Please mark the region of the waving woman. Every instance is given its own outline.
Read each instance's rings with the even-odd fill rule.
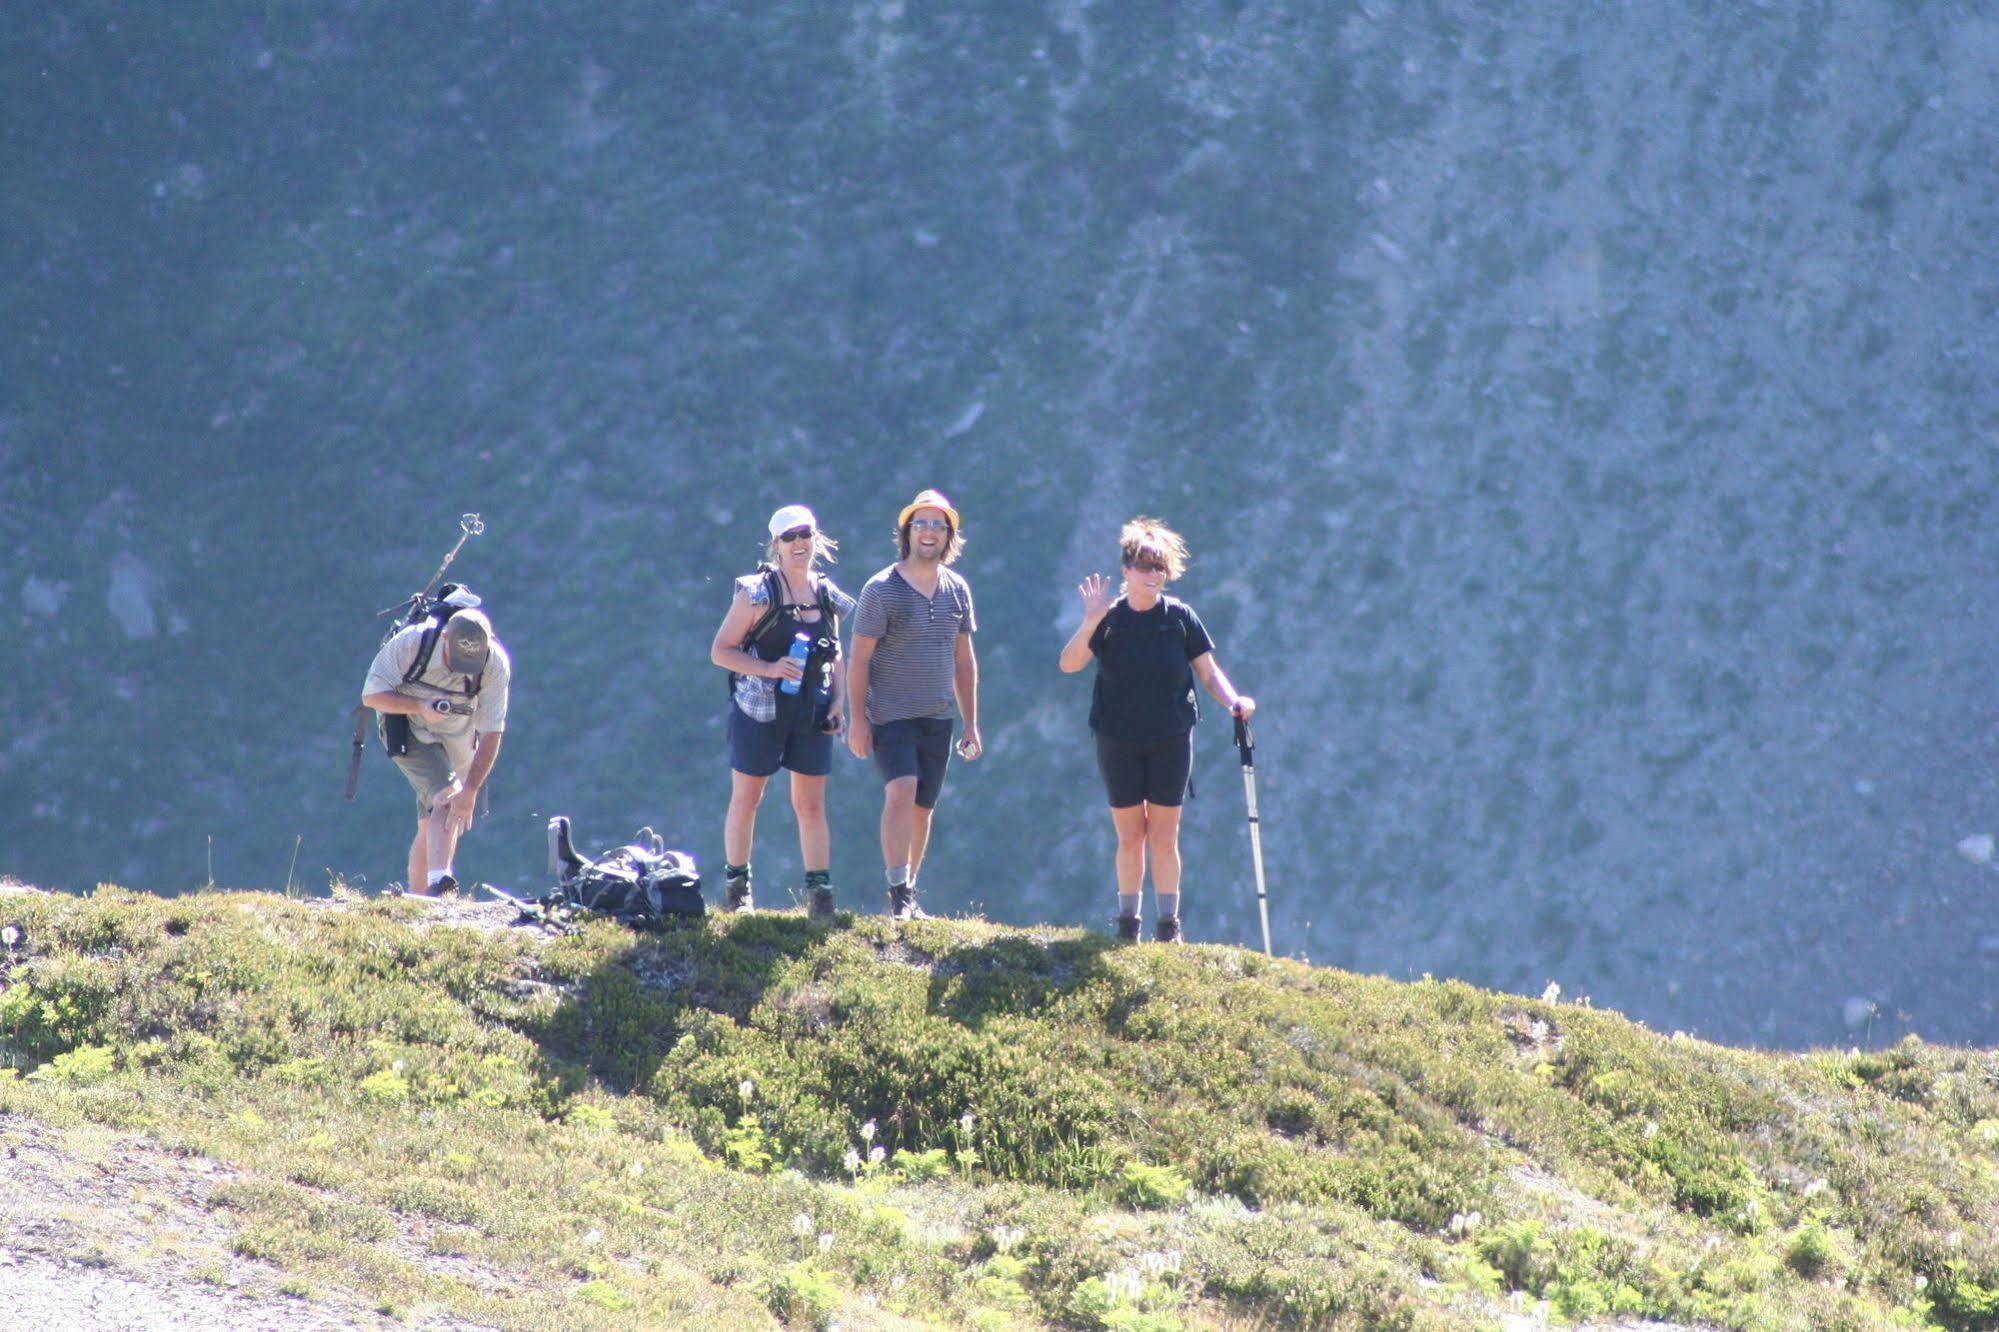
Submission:
[[[1117,929],[1120,939],[1138,940],[1143,882],[1149,859],[1156,906],[1155,939],[1167,943],[1181,940],[1179,826],[1192,768],[1192,730],[1198,718],[1196,681],[1235,716],[1247,718],[1255,711],[1255,700],[1238,692],[1216,661],[1212,640],[1193,608],[1163,590],[1186,569],[1187,549],[1183,538],[1155,518],[1138,517],[1125,524],[1119,534],[1124,584],[1113,600],[1107,580],[1093,573],[1079,585],[1084,620],[1060,653],[1061,670],[1074,673],[1097,662],[1089,719],[1116,835]]]

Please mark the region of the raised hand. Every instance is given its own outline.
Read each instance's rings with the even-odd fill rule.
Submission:
[[[1094,619],[1102,617],[1109,609],[1112,599],[1109,580],[1102,575],[1093,573],[1087,576],[1078,587],[1086,618]]]

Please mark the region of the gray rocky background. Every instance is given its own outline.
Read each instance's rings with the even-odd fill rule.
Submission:
[[[1094,922],[1109,913],[1109,833],[1083,727],[1088,685],[1054,670],[1084,572],[1111,570],[1118,521],[1157,512],[1187,532],[1197,558],[1184,584],[1240,683],[1261,698],[1259,774],[1279,950],[1347,968],[1588,995],[1660,1027],[1761,1044],[1999,1039],[1992,577],[1999,315],[1999,17],[1980,4],[1047,4],[187,3],[59,3],[15,16],[0,41],[0,871],[56,887],[385,883],[401,876],[408,796],[379,754],[345,806],[346,719],[386,606],[420,585],[473,509],[490,525],[456,568],[487,597],[515,654],[520,688],[491,811],[460,860],[468,875],[537,887],[544,818],[568,812],[589,844],[652,824],[714,866],[727,778],[708,640],[777,503],[808,501],[842,542],[850,589],[886,560],[892,513],[920,485],[941,485],[965,508],[982,619],[989,759],[954,773],[927,876],[932,907],[1015,921]],[[1211,707],[1187,834],[1190,933],[1202,940],[1257,940],[1235,756]],[[835,867],[848,902],[874,907],[876,782],[852,761],[834,775]],[[798,870],[789,813],[775,790],[757,844],[767,897]]]

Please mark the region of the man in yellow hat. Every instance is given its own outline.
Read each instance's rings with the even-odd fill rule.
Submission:
[[[970,584],[950,568],[965,546],[958,512],[941,492],[926,488],[899,512],[895,536],[899,560],[870,578],[860,592],[847,680],[850,749],[862,759],[872,756],[885,782],[881,832],[891,915],[904,920],[924,916],[916,900],[918,874],[951,754],[954,706],[965,727],[955,751],[969,762],[983,752],[978,723],[978,670],[973,645],[975,617]]]

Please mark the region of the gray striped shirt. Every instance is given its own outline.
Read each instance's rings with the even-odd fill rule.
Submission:
[[[878,639],[870,667],[865,712],[870,723],[879,724],[903,719],[949,717],[955,712],[954,680],[957,637],[976,632],[972,593],[965,579],[941,566],[935,597],[925,597],[892,565],[870,578],[861,591],[853,625],[854,636]]]

